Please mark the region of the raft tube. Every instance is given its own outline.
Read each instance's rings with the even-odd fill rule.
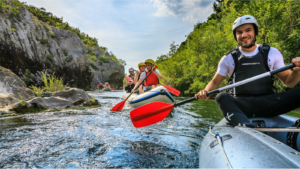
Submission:
[[[199,168],[229,168],[227,164],[229,162],[232,168],[300,168],[300,134],[296,133],[280,132],[260,132],[250,128],[239,126],[234,127],[230,126],[225,118],[224,118],[205,136],[200,146],[199,159]],[[300,120],[294,117],[286,115],[281,115],[270,118],[251,118],[250,121],[258,128],[285,128],[299,126]],[[215,137],[216,131],[221,138],[222,142],[223,152]],[[228,160],[226,163],[226,156]],[[224,151],[225,155],[222,155]]]
[[[111,88],[109,87],[102,89],[102,91],[111,91]]]
[[[134,93],[129,97],[127,101],[130,106],[134,108],[136,108],[144,105],[149,103],[156,102],[162,102],[172,104],[175,102],[172,96],[167,90],[165,87],[161,86],[159,86],[149,91],[138,95],[139,94]],[[122,98],[125,99],[130,95],[130,93],[127,93],[123,94]]]

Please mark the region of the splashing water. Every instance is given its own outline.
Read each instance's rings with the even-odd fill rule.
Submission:
[[[137,129],[131,124],[129,113],[131,108],[127,106],[120,112],[110,112],[109,110],[116,104],[121,101],[123,91],[115,92],[104,92],[92,91],[88,93],[94,96],[103,106],[99,108],[91,108],[83,110],[65,110],[58,112],[52,112],[33,114],[29,114],[19,117],[15,117],[0,119],[0,168],[8,168],[25,167],[32,168],[36,167],[51,168],[115,167],[150,168],[150,167],[161,168],[171,167],[188,168],[194,168],[198,167],[198,153],[200,144],[203,137],[208,132],[208,125],[218,122],[223,116],[213,100],[205,103],[201,101],[197,101],[183,105],[173,110],[169,116],[161,122],[154,125],[143,128]],[[177,100],[182,100],[186,98],[177,98]]]

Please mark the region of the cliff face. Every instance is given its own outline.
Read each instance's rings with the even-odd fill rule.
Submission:
[[[90,58],[87,56],[88,52],[86,45],[82,42],[78,36],[69,31],[58,29],[48,25],[40,21],[29,12],[25,7],[21,6],[19,10],[21,16],[15,15],[9,15],[3,12],[0,12],[0,65],[11,70],[25,82],[28,86],[32,84],[38,86],[44,84],[41,80],[41,71],[47,70],[48,74],[55,72],[56,77],[62,77],[65,83],[67,83],[71,86],[86,89],[95,87],[98,83],[97,78],[102,82],[108,81],[116,88],[122,86],[122,81],[118,78],[122,79],[124,76],[124,69],[113,60],[110,60],[110,64],[104,63],[101,67],[99,64],[99,70],[95,70],[91,68],[89,62],[91,62]],[[100,52],[102,52],[99,47]]]
[[[94,75],[91,85],[92,88],[97,88],[97,85],[99,82],[103,84],[106,82],[108,82],[112,88],[117,89],[118,89],[123,86],[123,80],[125,76],[124,67],[123,67],[116,62],[115,60],[111,59],[109,59],[107,62],[109,63],[104,63],[94,62],[94,63],[98,70],[92,69],[92,71]],[[96,60],[100,60],[98,59],[103,56],[103,55],[110,58],[111,56],[107,52],[103,52],[99,47],[97,47],[93,50],[96,54]]]

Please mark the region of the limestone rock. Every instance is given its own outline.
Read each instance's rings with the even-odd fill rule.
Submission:
[[[96,99],[93,103],[92,98],[92,97],[87,94],[84,90],[75,88],[70,88],[69,90],[61,91],[60,91],[53,93],[51,97],[44,98],[36,97],[28,101],[21,101],[13,105],[9,106],[9,110],[22,113],[23,112],[27,112],[33,110],[53,109],[57,109],[69,107],[79,106],[84,105],[82,106],[100,105],[98,101]],[[0,112],[1,114],[1,109]]]
[[[15,104],[13,103],[19,102],[20,98],[20,94],[22,96],[25,101],[34,97],[34,93],[29,89],[28,89],[23,81],[11,71],[0,66],[0,107],[2,107],[6,106],[10,104]]]
[[[110,63],[105,63],[100,66],[96,60],[94,63],[98,68],[98,70],[93,70],[88,62],[92,62],[88,56],[88,51],[86,46],[77,35],[69,31],[59,29],[42,22],[35,17],[22,5],[19,11],[21,16],[7,15],[1,12],[0,17],[0,65],[13,71],[18,76],[25,81],[27,86],[33,85],[38,86],[44,85],[41,79],[41,71],[46,71],[51,74],[54,72],[57,77],[62,77],[65,84],[68,83],[69,85],[84,89],[95,88],[99,82],[109,82],[114,89],[122,86],[122,81],[124,77],[124,68],[116,63],[115,60],[110,60]],[[110,57],[108,53],[102,51],[98,46],[94,50],[98,58],[103,55]]]
[[[86,102],[90,102],[92,101],[92,97],[87,94],[84,90],[76,88],[71,88],[68,90],[56,92],[52,94],[52,97],[58,97],[66,99],[70,101],[74,104],[77,105]]]

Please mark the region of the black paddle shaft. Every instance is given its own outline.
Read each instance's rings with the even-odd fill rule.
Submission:
[[[230,85],[224,87],[211,91],[206,94],[208,96],[219,93],[219,92],[236,87],[254,81],[265,77],[274,75],[278,73],[292,68],[295,67],[295,64],[291,64],[284,67],[268,72],[255,76],[251,78],[246,79]],[[174,104],[174,107],[187,103],[192,101],[197,100],[195,97],[191,98]]]
[[[134,88],[135,91],[137,87],[138,88],[140,85],[141,84],[145,81],[145,80],[153,71],[152,69],[149,74],[138,84],[136,88]],[[131,95],[132,94],[134,93],[132,91],[131,94],[124,100],[127,100]],[[155,67],[154,71],[156,69]]]

